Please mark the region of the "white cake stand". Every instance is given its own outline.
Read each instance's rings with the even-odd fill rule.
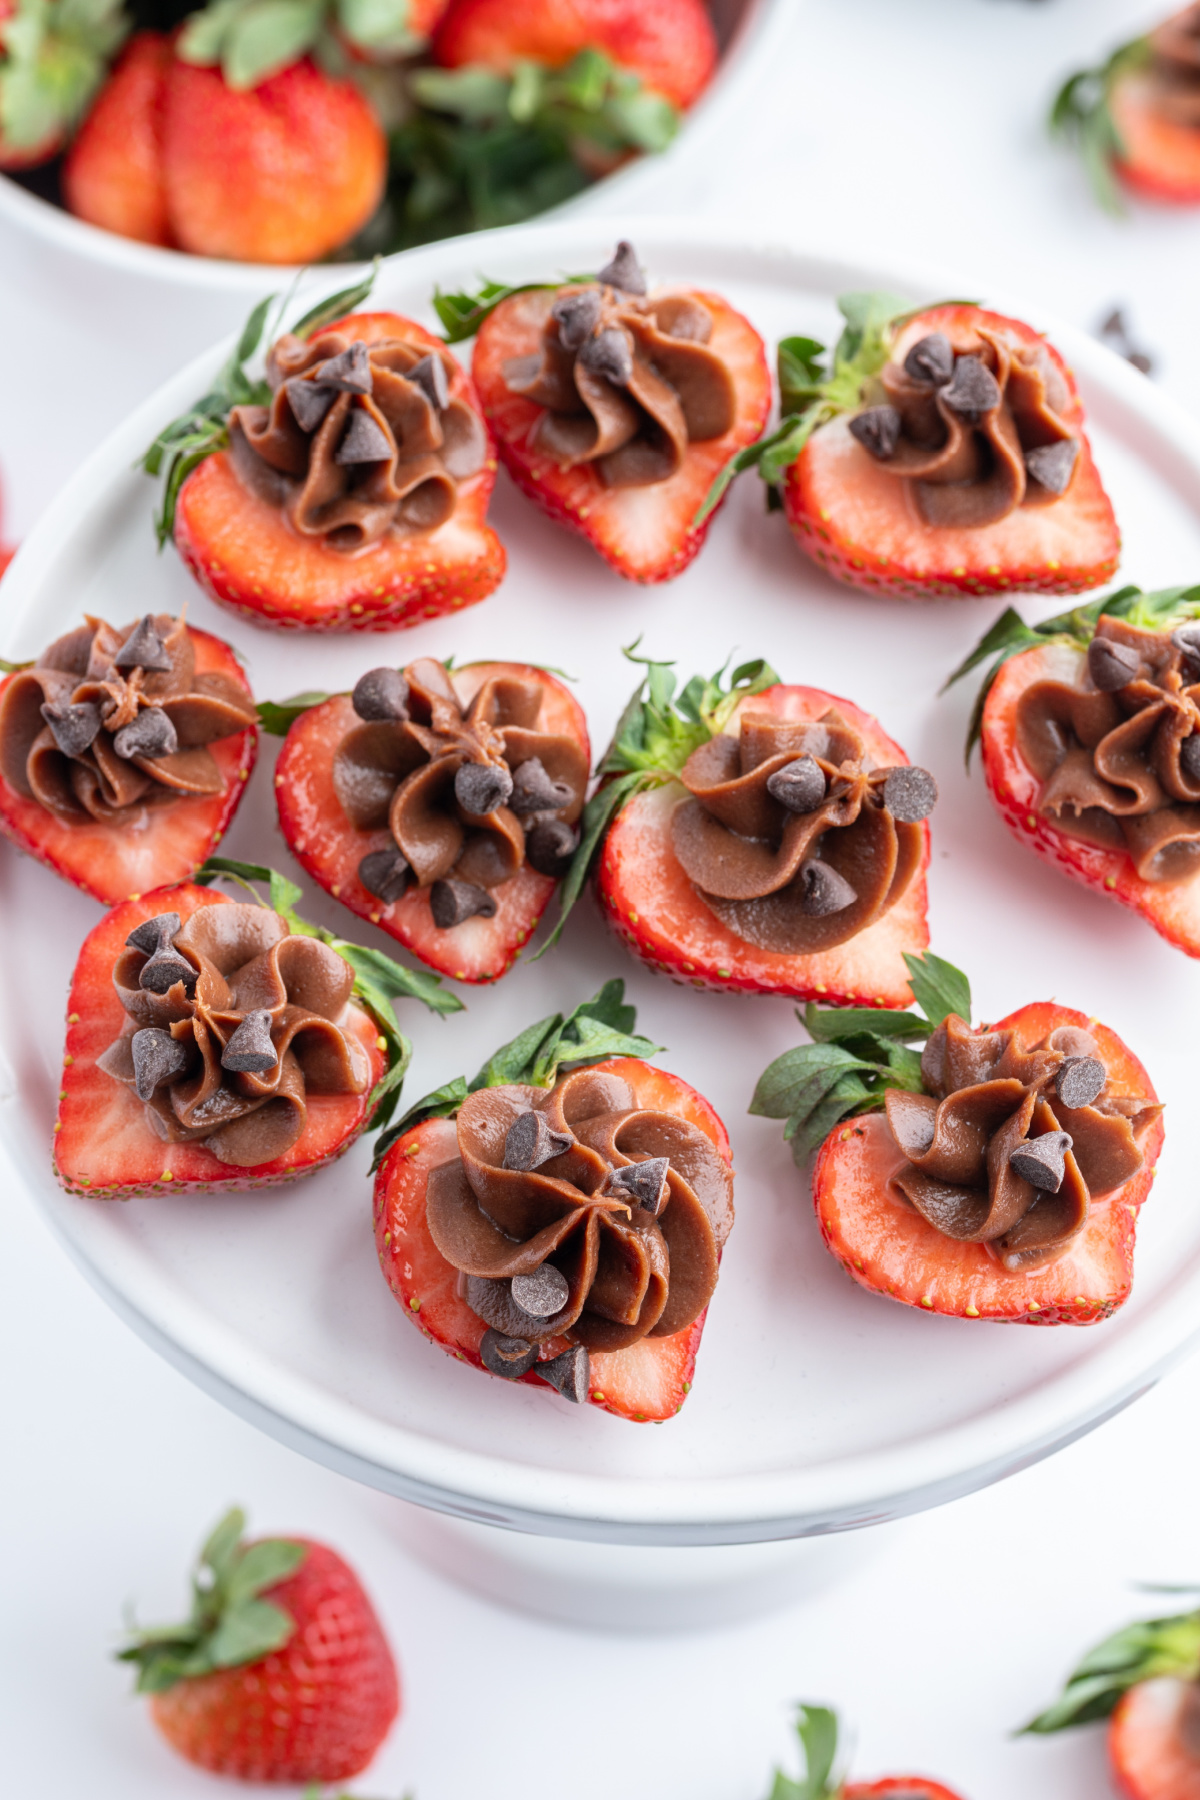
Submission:
[[[106,442],[42,519],[0,589],[3,654],[26,657],[87,611],[119,621],[147,608],[178,610],[236,644],[260,697],[348,686],[364,667],[423,654],[519,657],[573,672],[600,747],[634,681],[618,647],[644,631],[646,652],[678,659],[682,676],[717,668],[730,652],[767,655],[786,679],[820,685],[869,707],[941,784],[930,886],[934,947],[973,974],[978,1017],[1051,995],[1106,1019],[1144,1057],[1168,1106],[1167,1147],[1141,1229],[1134,1297],[1113,1320],[1091,1329],[1007,1329],[922,1315],[856,1289],[824,1251],[778,1126],[745,1116],[757,1072],[798,1035],[787,1001],[727,997],[667,986],[636,966],[583,905],[555,953],[466,998],[470,1011],[444,1024],[411,1010],[413,1097],[478,1063],[523,1024],[624,974],[643,1029],[668,1048],[661,1059],[707,1093],[730,1125],[736,1155],[738,1214],[687,1405],[669,1424],[643,1428],[482,1377],[426,1343],[392,1301],[373,1256],[365,1144],[333,1168],[286,1190],[104,1204],[63,1195],[48,1172],[48,1150],[61,1057],[60,1005],[78,945],[100,908],[4,845],[0,877],[7,954],[0,960],[0,1055],[7,1067],[1,1118],[10,1174],[111,1305],[186,1375],[279,1439],[372,1488],[472,1525],[589,1543],[591,1592],[603,1589],[595,1545],[634,1547],[617,1582],[651,1589],[649,1549],[759,1546],[729,1560],[726,1593],[777,1580],[779,1543],[895,1520],[1002,1478],[1087,1432],[1145,1390],[1200,1332],[1200,1218],[1193,1196],[1200,1118],[1192,1097],[1195,966],[1132,916],[1048,871],[1012,842],[960,755],[970,692],[938,701],[935,690],[1000,609],[994,600],[904,606],[837,588],[803,558],[748,476],[689,572],[664,590],[630,588],[501,481],[492,515],[511,556],[499,595],[463,615],[386,638],[313,639],[262,634],[208,604],[172,554],[154,554],[150,484],[130,470],[144,443],[202,389],[226,350],[220,346],[174,380]],[[1139,374],[1028,303],[1010,307],[1048,330],[1078,371],[1100,465],[1126,534],[1122,577],[1158,586],[1200,578],[1200,431]],[[836,292],[881,286],[926,300],[964,287],[930,272],[853,267],[650,224],[638,244],[653,277],[717,288],[746,310],[770,342],[789,330],[831,337]],[[596,264],[618,226],[542,225],[432,247],[386,268],[376,301],[427,319],[429,293],[486,274],[515,281]],[[225,851],[291,868],[273,821],[270,741]],[[494,1556],[493,1533],[426,1550],[503,1598],[530,1592],[531,1562],[489,1579],[475,1565]],[[349,917],[306,882],[312,916],[349,928]],[[541,1605],[563,1590],[562,1549],[550,1549]],[[1048,616],[1060,602],[1029,601],[1029,616]],[[675,1562],[657,1591],[684,1588]]]

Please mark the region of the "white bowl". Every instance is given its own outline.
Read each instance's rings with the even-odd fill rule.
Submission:
[[[935,948],[974,976],[978,1017],[1051,995],[1105,1019],[1144,1057],[1168,1106],[1167,1149],[1141,1225],[1134,1296],[1114,1319],[1089,1329],[1016,1329],[929,1316],[858,1290],[825,1252],[777,1124],[745,1116],[756,1074],[799,1034],[788,1002],[698,993],[657,981],[630,960],[583,905],[555,953],[466,998],[470,1012],[442,1024],[410,1009],[404,1022],[417,1047],[410,1098],[476,1066],[524,1024],[624,974],[644,1031],[668,1047],[661,1060],[707,1093],[732,1129],[739,1207],[688,1401],[677,1418],[651,1429],[485,1378],[424,1341],[391,1298],[375,1262],[365,1144],[335,1167],[284,1191],[104,1203],[63,1195],[47,1168],[62,1045],[57,998],[98,907],[6,847],[0,857],[7,954],[0,962],[0,1119],[13,1177],[114,1308],[190,1377],[286,1442],[373,1487],[472,1519],[546,1534],[634,1544],[738,1543],[849,1528],[934,1504],[1004,1476],[1088,1430],[1143,1390],[1200,1330],[1200,1216],[1192,1197],[1200,1144],[1192,1018],[1198,970],[1132,915],[1056,875],[1013,843],[960,756],[970,691],[939,701],[935,690],[1000,609],[996,601],[899,605],[836,587],[795,549],[779,516],[765,518],[755,477],[744,478],[695,564],[666,589],[624,585],[579,541],[549,523],[502,479],[493,516],[511,556],[505,587],[481,608],[386,639],[262,634],[205,601],[171,552],[157,560],[149,526],[154,493],[131,466],[143,444],[202,389],[228,348],[222,344],[174,379],[107,440],[34,529],[0,590],[2,653],[28,656],[87,611],[119,620],[144,607],[178,610],[235,642],[261,697],[348,686],[364,666],[422,655],[512,655],[573,670],[599,747],[635,680],[618,649],[644,630],[647,653],[679,658],[682,677],[719,667],[730,650],[769,656],[784,677],[848,694],[873,712],[941,783],[930,884]],[[1009,306],[1049,332],[1076,367],[1098,456],[1126,533],[1123,577],[1156,587],[1194,579],[1200,567],[1200,431],[1169,400],[1108,351],[1030,306]],[[772,340],[788,330],[831,336],[836,292],[880,286],[923,300],[972,288],[930,273],[853,266],[645,222],[638,243],[652,276],[726,291]],[[432,284],[458,285],[481,269],[512,282],[591,264],[612,242],[611,222],[530,226],[417,251],[383,270],[378,300],[425,318]],[[223,850],[292,868],[275,828],[268,755]],[[302,877],[311,914],[349,931],[351,919]],[[1026,611],[1044,617],[1063,603],[1042,599]]]

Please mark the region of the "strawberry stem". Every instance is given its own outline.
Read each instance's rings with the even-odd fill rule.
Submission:
[[[1121,1629],[1090,1650],[1068,1679],[1061,1697],[1022,1728],[1022,1733],[1046,1734],[1109,1717],[1125,1691],[1145,1681],[1165,1675],[1191,1681],[1200,1677],[1200,1610],[1185,1614],[1139,1622]]]

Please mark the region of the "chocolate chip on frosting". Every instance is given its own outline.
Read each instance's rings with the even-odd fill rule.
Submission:
[[[933,811],[938,799],[938,787],[935,779],[929,771],[919,767],[903,765],[889,769],[883,788],[884,803],[898,823],[917,824],[927,818]]]
[[[893,457],[897,448],[902,426],[901,414],[891,405],[880,405],[863,410],[849,420],[850,433],[876,460],[887,461]]]
[[[1180,627],[1171,633],[1171,642],[1183,653],[1186,663],[1191,666],[1189,672],[1193,673],[1200,664],[1200,620]]]
[[[1179,754],[1181,765],[1186,775],[1193,781],[1200,781],[1200,733],[1194,733],[1181,742]]]
[[[301,430],[310,434],[314,432],[327,414],[339,391],[333,386],[320,385],[312,381],[297,377],[290,379],[283,384],[291,410]]]
[[[559,341],[568,351],[578,351],[593,331],[601,316],[602,304],[599,292],[593,287],[573,292],[568,292],[557,299],[551,309],[551,315],[557,324]]]
[[[369,722],[380,721],[398,722],[408,719],[409,683],[400,670],[388,667],[380,667],[364,673],[356,683],[351,696],[355,713],[362,719]]]
[[[977,419],[999,405],[1001,398],[1001,388],[994,375],[980,357],[971,355],[957,357],[952,380],[939,391],[944,404],[966,419]]]
[[[569,1283],[560,1270],[547,1260],[530,1273],[514,1275],[511,1280],[511,1292],[514,1302],[525,1312],[537,1319],[546,1319],[561,1311],[569,1298]]]
[[[1024,453],[1027,472],[1043,487],[1059,497],[1068,489],[1081,446],[1076,438],[1066,438],[1055,443],[1035,448]]]
[[[48,702],[41,705],[41,715],[49,726],[57,746],[66,756],[77,757],[90,747],[101,729],[102,720],[99,705],[89,702],[54,704]]]
[[[139,667],[148,673],[169,672],[172,667],[171,658],[155,626],[153,615],[147,614],[131,632],[112,659],[112,666],[122,672]]]
[[[174,1038],[169,1031],[157,1028],[143,1028],[133,1033],[130,1046],[134,1073],[135,1092],[142,1101],[149,1101],[159,1086],[183,1073],[187,1066],[188,1058],[186,1047]]]
[[[578,355],[579,364],[591,373],[603,377],[617,387],[628,386],[633,373],[633,357],[629,339],[624,331],[615,326],[609,327],[585,341]]]
[[[949,381],[954,373],[954,352],[950,340],[944,333],[937,332],[926,335],[915,343],[905,357],[903,368],[912,380],[926,385],[940,386]]]
[[[1105,1066],[1098,1058],[1086,1056],[1067,1057],[1056,1076],[1056,1091],[1065,1106],[1072,1108],[1090,1106],[1103,1091],[1107,1078]]]
[[[397,847],[393,846],[369,853],[361,859],[357,871],[359,880],[365,889],[389,906],[400,899],[408,888],[412,875],[411,867]]]
[[[152,761],[175,753],[178,749],[178,738],[174,725],[165,711],[160,706],[148,706],[141,709],[133,719],[114,734],[113,747],[116,754],[123,759],[144,758]]]
[[[1094,636],[1088,646],[1087,657],[1088,672],[1095,687],[1102,692],[1114,692],[1124,687],[1136,677],[1140,664],[1137,652],[1130,646],[1106,637]]]
[[[497,903],[488,890],[471,883],[450,879],[434,881],[430,890],[430,904],[434,924],[440,929],[450,929],[475,916],[495,917]]]
[[[556,1156],[563,1154],[571,1145],[572,1137],[551,1127],[544,1113],[537,1109],[532,1108],[518,1115],[505,1135],[503,1159],[501,1166],[505,1169],[529,1172]]]
[[[370,395],[373,390],[373,374],[371,369],[368,344],[361,341],[354,341],[338,354],[318,365],[314,371],[314,381],[319,384],[332,386],[338,390],[360,395]]]
[[[383,429],[364,408],[356,408],[351,414],[348,427],[334,458],[335,463],[345,466],[385,461],[391,457],[394,448]]]
[[[604,1192],[630,1198],[638,1208],[657,1216],[668,1197],[667,1179],[670,1161],[665,1155],[613,1169],[607,1179]]]
[[[169,946],[174,936],[181,928],[181,916],[177,913],[166,913],[149,918],[131,932],[125,941],[127,946],[150,956]]]
[[[537,1360],[537,1346],[521,1339],[507,1336],[490,1327],[484,1334],[480,1348],[481,1359],[487,1371],[506,1379],[515,1380],[528,1373]]]
[[[578,1405],[587,1400],[590,1383],[590,1360],[588,1350],[583,1345],[576,1345],[557,1356],[535,1365],[537,1375],[552,1386],[566,1399]]]
[[[464,762],[456,772],[454,783],[455,798],[466,812],[476,816],[487,816],[506,803],[513,791],[513,778],[505,765],[490,763]]]
[[[537,822],[528,833],[525,840],[525,857],[532,869],[552,879],[560,879],[566,874],[579,843],[579,833],[564,821],[555,819]]]
[[[265,1009],[257,1009],[245,1014],[227,1041],[220,1059],[222,1068],[233,1073],[263,1073],[275,1068],[278,1058],[271,1036],[271,1013]]]
[[[1061,1187],[1065,1176],[1065,1153],[1072,1148],[1072,1137],[1066,1131],[1049,1131],[1035,1138],[1023,1141],[1014,1148],[1009,1157],[1009,1165],[1013,1172],[1043,1192],[1057,1193]]]
[[[509,804],[519,815],[558,810],[571,804],[573,793],[569,783],[553,780],[539,757],[533,756],[520,764],[513,773],[512,790]]]
[[[848,880],[829,864],[811,857],[801,864],[797,877],[798,901],[801,912],[812,917],[824,917],[840,912],[853,904],[857,898],[857,893]]]
[[[623,240],[618,243],[613,259],[599,271],[597,279],[600,283],[636,295],[644,295],[648,292],[646,280],[632,245],[629,241]]]
[[[126,939],[127,945],[147,955],[148,960],[138,974],[139,986],[146,991],[164,994],[179,981],[189,990],[196,981],[196,971],[190,961],[174,948],[172,940],[181,928],[180,916],[175,913],[166,913],[147,920]]]
[[[786,764],[771,775],[766,782],[767,792],[790,812],[798,814],[809,813],[821,804],[826,795],[826,777],[812,754],[806,754]]]
[[[414,365],[409,374],[409,379],[422,389],[432,406],[439,411],[444,411],[449,403],[449,386],[444,365],[440,356],[431,352]]]

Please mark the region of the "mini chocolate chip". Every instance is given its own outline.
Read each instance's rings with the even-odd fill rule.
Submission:
[[[141,1101],[149,1101],[159,1086],[184,1072],[189,1061],[186,1047],[171,1036],[169,1031],[156,1028],[143,1028],[133,1033],[131,1044],[136,1093]]]
[[[1001,390],[996,378],[984,362],[977,356],[964,355],[957,358],[952,379],[939,390],[946,405],[969,421],[975,421],[999,405],[1001,398]]]
[[[568,1149],[573,1141],[569,1133],[560,1132],[551,1127],[544,1113],[532,1108],[519,1114],[506,1133],[502,1165],[504,1169],[529,1172]]]
[[[338,465],[349,466],[389,460],[393,453],[393,446],[387,435],[374,418],[361,406],[352,412],[347,429],[334,458]]]
[[[113,667],[120,671],[141,667],[146,672],[168,672],[172,667],[172,662],[154,623],[153,615],[147,614],[132,631],[123,643],[113,659]]]
[[[570,866],[579,842],[579,833],[564,821],[553,819],[539,821],[528,831],[525,841],[525,859],[535,871],[555,880],[562,879]]]
[[[954,371],[954,352],[950,340],[943,332],[927,334],[914,344],[905,357],[904,366],[906,372],[912,380],[928,385],[938,386],[950,381]]]
[[[542,1319],[549,1318],[563,1309],[569,1297],[569,1283],[559,1269],[549,1262],[544,1262],[531,1273],[515,1275],[511,1281],[512,1300],[525,1312],[535,1318]]]
[[[667,1199],[668,1157],[658,1157],[613,1169],[605,1180],[604,1193],[618,1194],[633,1201],[638,1208],[657,1215]]]
[[[354,710],[361,719],[368,721],[402,722],[408,718],[409,682],[399,670],[387,667],[378,667],[363,674],[356,683],[351,696]]]
[[[432,406],[439,411],[445,410],[449,403],[449,386],[444,365],[440,357],[431,352],[420,359],[408,373],[408,379],[422,389]]]
[[[271,1013],[265,1009],[257,1009],[246,1014],[228,1039],[221,1056],[221,1068],[234,1073],[263,1073],[276,1068],[278,1056],[271,1038]]]
[[[599,292],[594,288],[587,288],[564,295],[554,303],[550,313],[558,327],[559,342],[569,351],[578,351],[587,338],[591,335],[601,316],[602,304]]]
[[[1186,663],[1190,664],[1192,674],[1200,663],[1200,622],[1193,622],[1180,627],[1171,633],[1171,643],[1183,653]]]
[[[90,746],[100,731],[102,721],[99,706],[90,702],[55,705],[45,702],[41,707],[41,715],[49,726],[58,749],[68,757],[79,757]]]
[[[317,366],[314,372],[315,381],[342,391],[368,396],[373,390],[373,375],[370,364],[368,347],[363,341],[355,341],[340,353]]]
[[[1079,453],[1079,442],[1072,437],[1053,444],[1036,448],[1025,453],[1025,464],[1028,472],[1043,488],[1060,497],[1069,486]]]
[[[389,906],[400,899],[410,883],[412,872],[409,864],[397,847],[393,846],[369,853],[360,860],[357,872],[359,881],[366,890]]]
[[[314,432],[326,415],[335,400],[338,390],[332,386],[322,385],[304,378],[292,378],[283,384],[292,413],[300,429],[306,433]]]
[[[505,1379],[515,1380],[526,1374],[537,1361],[537,1345],[518,1338],[509,1337],[490,1327],[484,1334],[480,1348],[480,1358],[488,1371]]]
[[[127,945],[147,955],[148,959],[139,972],[139,987],[162,995],[178,982],[182,982],[189,994],[194,987],[198,971],[173,945],[172,938],[181,929],[178,913],[165,913],[143,922],[126,940]]]
[[[768,793],[789,811],[798,814],[811,812],[822,803],[826,794],[826,778],[818,763],[811,755],[806,754],[786,764],[768,777],[766,785]]]
[[[566,1399],[578,1405],[586,1402],[590,1386],[590,1360],[588,1350],[583,1345],[576,1345],[557,1356],[534,1365],[536,1374],[552,1386]]]
[[[113,749],[119,757],[127,760],[138,757],[151,761],[175,753],[178,748],[177,734],[171,719],[160,706],[148,706],[140,709],[135,718],[116,732],[113,741]]]
[[[938,786],[932,774],[920,767],[903,765],[894,767],[888,771],[883,787],[884,804],[898,823],[915,824],[927,818],[933,811],[938,799]]]
[[[1065,1153],[1073,1146],[1071,1135],[1063,1131],[1055,1131],[1022,1141],[1009,1154],[1009,1165],[1016,1174],[1042,1191],[1056,1193],[1061,1187],[1065,1174]]]
[[[174,912],[151,916],[131,932],[125,941],[127,946],[138,950],[147,955],[152,955],[168,946],[181,928],[181,916]]]
[[[857,893],[846,879],[830,865],[811,857],[801,864],[796,879],[798,885],[800,910],[808,916],[817,917],[829,916],[844,910],[856,901]]]
[[[849,427],[852,436],[877,460],[887,461],[894,455],[899,441],[902,423],[900,413],[890,405],[881,405],[867,409],[850,418]]]
[[[645,276],[638,262],[637,256],[630,242],[623,240],[618,243],[613,259],[599,271],[597,278],[599,282],[625,292],[643,296],[648,292]]]
[[[464,762],[455,774],[454,787],[456,800],[467,813],[476,816],[486,816],[505,804],[513,791],[513,779],[507,768],[502,765],[489,763]]]
[[[615,386],[626,387],[632,377],[633,367],[632,350],[626,333],[620,327],[610,326],[586,340],[578,355],[578,363],[592,374],[603,377]]]
[[[573,797],[570,785],[551,778],[540,759],[534,756],[521,763],[513,773],[513,785],[510,803],[513,810],[521,815],[545,811],[554,811],[569,805]]]
[[[497,909],[496,902],[487,890],[474,884],[452,879],[434,881],[430,890],[431,911],[434,923],[439,929],[450,929],[475,916],[494,917]]]
[[[1182,741],[1180,748],[1180,762],[1185,775],[1193,782],[1200,781],[1200,733],[1194,733]]]
[[[1136,651],[1130,647],[1106,637],[1094,636],[1090,642],[1087,653],[1088,672],[1095,687],[1102,692],[1115,692],[1135,679],[1140,665],[1140,660]]]
[[[1065,1105],[1070,1108],[1089,1106],[1097,1099],[1106,1084],[1107,1072],[1102,1061],[1094,1057],[1079,1056],[1067,1058],[1059,1068],[1056,1079],[1056,1092]]]

